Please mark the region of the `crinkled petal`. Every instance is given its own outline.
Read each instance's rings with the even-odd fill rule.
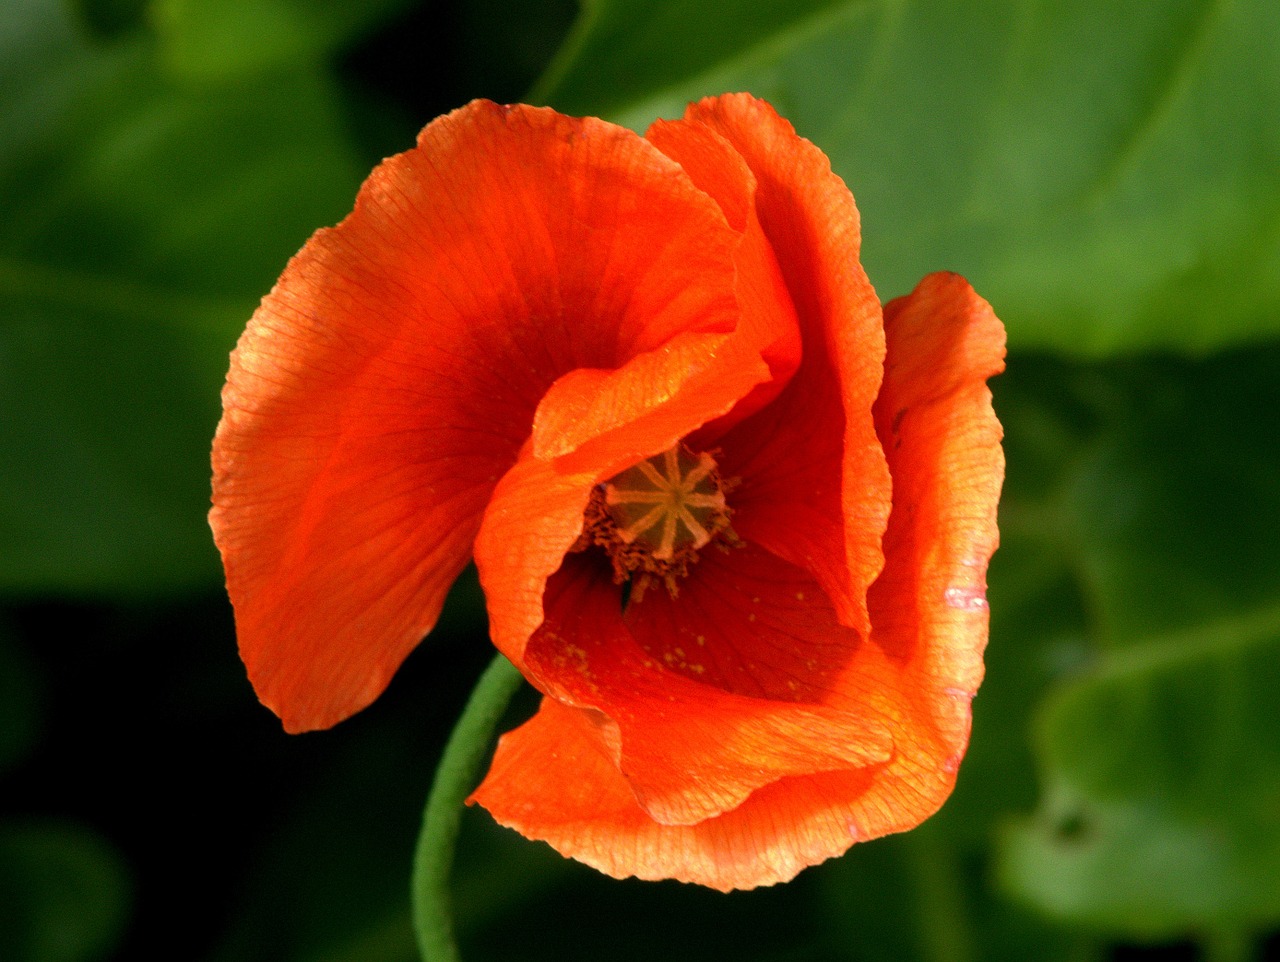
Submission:
[[[619,590],[595,557],[573,556],[547,588],[547,620],[526,649],[524,671],[546,694],[586,711],[641,806],[658,822],[689,825],[737,807],[756,789],[793,774],[846,769],[884,762],[891,752],[894,720],[880,694],[891,666],[878,649],[860,646],[857,633],[838,624],[814,581],[795,569],[750,548],[722,558],[707,579],[688,578],[685,584],[696,597],[672,601],[656,587],[622,617]],[[822,690],[822,669],[841,676],[844,693]],[[804,689],[788,684],[796,667],[804,670],[811,663],[810,681]],[[794,588],[799,584],[815,598],[808,607],[798,606]],[[772,585],[764,571],[771,563],[783,576]],[[808,653],[798,656],[786,649],[795,644]]]
[[[997,506],[1003,478],[1002,429],[994,413],[986,381],[1004,368],[1005,330],[988,305],[959,275],[940,273],[927,276],[910,295],[886,305],[888,344],[885,385],[874,412],[894,478],[894,508],[885,540],[886,570],[870,591],[873,643],[901,665],[901,698],[908,707],[905,737],[898,740],[901,751],[874,790],[896,798],[903,777],[923,808],[903,812],[903,828],[928,816],[949,795],[955,772],[967,746],[971,723],[971,701],[981,681],[988,626],[985,574],[998,541]]]
[[[582,531],[584,510],[593,486],[641,460],[669,448],[700,425],[727,412],[741,398],[772,376],[756,345],[724,338],[719,346],[673,344],[669,350],[635,360],[623,370],[631,375],[630,391],[644,399],[634,408],[642,413],[628,424],[605,430],[566,456],[548,461],[527,455],[504,476],[494,491],[475,543],[475,557],[489,612],[490,633],[495,645],[517,664],[522,663],[525,644],[544,619],[543,595],[546,584]],[[574,403],[566,391],[555,397],[556,402]],[[653,394],[662,395],[667,403],[650,403]],[[584,417],[591,404],[583,402]],[[584,384],[588,377],[577,371]]]
[[[950,793],[968,738],[971,699],[981,679],[987,620],[983,590],[986,564],[996,545],[995,512],[1002,476],[1001,433],[985,382],[1003,367],[1004,331],[984,301],[955,275],[931,275],[910,296],[888,305],[888,370],[875,417],[895,476],[895,508],[886,537],[886,567],[869,594],[874,629],[870,644],[850,642],[825,672],[811,670],[805,681],[819,680],[828,706],[868,704],[893,719],[891,754],[882,761],[780,777],[759,786],[737,805],[697,822],[659,819],[626,764],[629,728],[584,703],[606,704],[600,693],[584,689],[545,698],[537,716],[501,740],[490,773],[474,796],[498,821],[615,877],[673,878],[724,890],[774,884],[861,841],[913,827],[934,812]],[[802,651],[814,649],[805,627],[813,616],[785,609],[785,592],[803,593],[802,579],[779,567],[769,619],[806,635],[796,649],[761,646],[727,611],[754,613],[754,581],[768,572],[747,563],[736,574],[708,569],[707,595],[699,594],[698,568],[674,602],[655,596],[634,607],[626,618],[654,665],[641,664],[635,678],[657,667],[685,678],[706,677],[726,687],[752,685],[763,695],[782,693]],[[597,688],[604,677],[589,645],[616,635],[614,615],[600,607],[591,626],[567,618],[560,651]],[[648,708],[675,732],[699,732],[683,722],[681,701],[650,696]],[[861,655],[869,655],[875,686],[850,682]],[[563,598],[570,613],[591,610],[589,591]],[[681,620],[688,602],[703,626]],[[678,739],[658,745],[665,754],[679,753]]]
[[[616,878],[675,879],[721,890],[746,889],[788,881],[804,868],[844,852],[852,843],[880,835],[873,811],[864,825],[858,803],[880,766],[782,779],[755,792],[740,807],[693,825],[667,825],[653,820],[637,801],[585,713],[546,697],[535,718],[501,738],[491,769],[471,800],[485,807],[497,821]]]
[[[885,346],[879,301],[859,263],[860,227],[854,199],[818,147],[800,137],[768,104],[747,95],[728,95],[691,104],[683,122],[707,126],[732,143],[757,179],[756,210],[797,311],[805,349],[800,367],[778,399],[725,439],[725,473],[744,479],[733,500],[741,512],[741,536],[812,572],[834,601],[841,620],[867,634],[869,626],[865,593],[884,565],[881,543],[892,501],[889,474],[870,411],[881,384]]]
[[[840,624],[827,597],[810,574],[750,542],[733,549],[704,548],[688,576],[679,582],[677,597],[657,585],[625,610],[625,623],[642,648],[670,669],[707,686],[761,700],[828,705],[844,709],[864,706],[873,717],[877,707],[875,689],[884,679],[858,662],[861,657],[879,663],[878,652],[868,647],[856,630]],[[891,719],[875,718],[875,724],[891,724]]]
[[[476,543],[476,557],[489,607],[491,633],[498,647],[519,663],[525,642],[542,621],[542,588],[582,529],[582,513],[592,485],[689,437],[711,422],[711,440],[767,403],[782,390],[800,362],[800,332],[791,298],[755,211],[755,178],[742,158],[726,139],[704,125],[679,122],[656,125],[647,135],[720,208],[731,229],[739,231],[729,288],[723,273],[685,282],[733,292],[738,311],[732,331],[720,337],[708,333],[684,334],[613,369],[578,369],[557,381],[538,406],[529,456],[499,484]]]
[[[733,261],[741,239],[720,210],[670,159],[630,131],[596,120],[567,118],[548,110],[476,102],[427,126],[416,149],[381,164],[362,188],[355,210],[339,227],[317,233],[292,262],[254,316],[233,355],[214,452],[214,504],[210,519],[225,564],[243,658],[260,697],[293,731],[325,727],[362,708],[382,691],[396,667],[434,623],[449,585],[466,562],[493,488],[528,443],[538,405],[556,380],[580,368],[609,370],[682,337],[711,352],[738,323]]]
[[[792,299],[758,215],[755,202],[757,182],[745,161],[729,141],[705,125],[684,121],[658,122],[649,128],[645,137],[680,164],[697,186],[717,201],[732,226],[743,231],[743,240],[736,256],[737,273],[736,290],[741,312],[739,334],[758,345],[773,377],[755,388],[751,394],[737,403],[729,414],[713,423],[704,434],[708,445],[735,424],[771,402],[786,385],[799,365],[802,351],[801,335]]]

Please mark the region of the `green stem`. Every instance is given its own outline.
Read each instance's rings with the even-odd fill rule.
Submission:
[[[974,941],[963,897],[963,883],[954,845],[940,833],[935,823],[928,823],[917,828],[908,835],[907,849],[917,891],[921,918],[927,923],[921,927],[922,958],[935,962],[972,962],[975,956]]]
[[[474,788],[480,767],[488,754],[494,730],[523,678],[520,672],[500,653],[481,676],[444,750],[427,801],[415,855],[412,880],[413,920],[423,962],[460,962],[453,925],[449,880],[465,799]]]

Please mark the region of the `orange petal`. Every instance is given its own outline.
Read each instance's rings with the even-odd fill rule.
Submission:
[[[868,647],[860,658],[856,633],[838,625],[813,580],[756,550],[746,549],[723,561],[706,579],[688,578],[685,583],[698,597],[671,601],[659,586],[629,608],[627,626],[622,622],[619,590],[594,556],[572,556],[547,589],[547,620],[528,645],[524,667],[531,680],[548,695],[588,712],[631,790],[650,817],[665,824],[693,824],[737,807],[755,790],[794,773],[850,769],[884,761],[890,756],[893,719],[880,697],[887,665],[880,650]],[[840,673],[846,689],[842,697],[822,689],[822,673],[815,664],[804,690],[786,684],[797,660],[784,649],[793,644],[810,649],[799,661],[830,657],[836,664],[821,668]],[[804,585],[815,601],[806,607],[793,598],[776,599],[765,570],[782,568],[782,583]],[[750,592],[768,593],[752,605]]]
[[[746,226],[739,211],[733,211],[734,217],[699,236],[696,224],[685,235],[673,230],[661,259],[639,246],[655,244],[651,236],[635,237],[634,211],[615,225],[613,234],[600,242],[613,250],[609,262],[622,276],[600,282],[628,291],[623,317],[617,309],[595,310],[577,320],[587,330],[619,324],[633,332],[618,338],[618,348],[609,365],[583,366],[556,382],[543,400],[535,419],[533,455],[544,460],[565,456],[591,440],[627,424],[663,406],[680,405],[679,393],[708,367],[725,368],[731,359],[719,357],[730,344],[749,363],[757,365],[763,346],[789,336],[799,345],[794,318],[780,284],[773,291],[750,291],[768,304],[767,331],[746,331],[743,319],[766,315],[766,307],[746,302],[736,285],[739,279]],[[707,212],[721,208],[684,169],[677,167],[682,186],[690,186]],[[725,172],[726,188],[743,195],[750,186],[750,174],[743,167]],[[734,333],[732,340],[711,335]]]
[[[982,578],[996,542],[995,511],[1003,469],[999,432],[984,381],[1003,368],[1004,333],[989,308],[959,277],[933,274],[912,295],[887,307],[889,348],[885,386],[875,414],[894,474],[895,510],[886,536],[886,571],[870,590],[873,642],[834,662],[835,671],[807,673],[832,692],[828,705],[868,705],[892,719],[893,752],[885,761],[781,777],[761,785],[736,806],[694,823],[654,817],[654,798],[646,795],[627,763],[627,732],[635,716],[613,725],[598,711],[575,706],[605,700],[588,687],[557,693],[581,699],[573,705],[546,698],[536,717],[501,740],[490,773],[474,796],[500,822],[615,877],[673,878],[719,889],[748,888],[788,880],[805,867],[842,853],[853,843],[913,827],[938,809],[950,792],[968,739],[971,699],[980,680],[987,625]],[[681,603],[691,603],[711,628],[704,636],[725,657],[750,634],[734,624],[695,587],[700,566],[668,611],[660,594],[645,600],[627,616],[647,643],[655,660],[672,656],[685,679],[694,668],[685,645],[688,625],[671,618]],[[659,731],[668,711],[674,721],[654,750],[669,756],[680,753],[679,738],[703,733],[685,722],[687,707],[670,680],[648,693],[644,678],[655,666],[627,664]],[[599,642],[619,651],[607,610],[598,611],[593,625],[565,623],[572,646],[556,649],[589,669],[580,676],[597,684],[602,678],[587,646]],[[752,679],[766,696],[782,683],[797,651],[787,648],[750,662]],[[709,581],[729,608],[748,586],[749,564],[735,577],[709,569]],[[890,658],[869,674],[878,684],[849,683],[859,656]],[[730,661],[706,672],[723,682],[739,675]],[[592,598],[568,596],[569,612],[590,612]],[[800,582],[780,568],[775,587],[782,591]],[[806,623],[800,611],[787,616],[780,606],[775,611],[799,627]],[[686,784],[702,784],[685,772]]]
[[[618,401],[620,408],[599,412],[606,426],[602,435],[580,429],[582,443],[573,453],[548,461],[526,456],[503,477],[494,491],[475,543],[475,558],[486,597],[492,640],[514,663],[521,664],[526,641],[544,620],[543,595],[547,582],[583,529],[583,514],[592,486],[645,458],[670,448],[705,422],[723,414],[771,374],[755,345],[722,337],[709,341],[704,338],[676,338],[666,350],[642,356],[609,376],[608,396]],[[538,413],[539,420],[551,408],[548,420],[569,422],[568,410],[579,410],[584,423],[597,406],[585,393],[595,379],[587,372],[573,372],[573,387],[549,395]],[[622,410],[639,412],[630,423],[616,424]]]
[[[830,602],[811,575],[750,542],[728,551],[706,548],[688,576],[680,581],[678,597],[657,586],[626,608],[625,623],[645,652],[669,669],[707,687],[762,700],[859,708],[855,695],[868,695],[866,711],[876,712],[876,695],[864,688],[853,690],[855,662],[866,654],[876,661],[879,653],[865,643],[857,631],[838,623]],[[876,685],[884,680],[873,675]]]
[[[744,160],[729,141],[705,125],[684,121],[669,122],[659,121],[649,128],[645,137],[678,163],[700,189],[716,200],[731,225],[743,232],[743,239],[735,258],[737,273],[735,289],[741,312],[739,332],[762,353],[773,377],[755,388],[751,395],[739,402],[727,416],[716,421],[700,436],[699,447],[711,447],[721,434],[773,400],[787,384],[801,359],[801,335],[791,297],[756,211],[756,180]]]
[[[735,504],[754,501],[749,529],[738,533],[812,572],[833,599],[842,621],[866,633],[870,629],[865,593],[884,565],[881,541],[892,501],[889,474],[870,411],[881,384],[885,346],[879,302],[859,263],[860,231],[858,214],[851,194],[818,148],[802,138],[768,104],[747,95],[728,95],[691,104],[684,121],[707,126],[729,141],[757,178],[756,210],[798,314],[805,348],[801,366],[783,393],[754,422],[738,425],[742,450],[751,452],[750,460],[725,469],[750,481],[735,496]],[[797,470],[803,466],[803,483],[797,483]]]
[[[986,380],[1004,368],[1005,332],[989,306],[959,275],[940,273],[927,276],[910,295],[886,305],[888,344],[885,385],[874,414],[894,479],[894,508],[885,540],[886,570],[870,591],[874,643],[902,665],[902,691],[908,707],[901,754],[875,787],[877,792],[893,793],[900,773],[954,773],[967,746],[971,721],[971,700],[981,682],[988,627],[985,574],[998,540],[996,513],[1003,476],[1002,431],[994,413]],[[935,809],[951,790],[948,778],[933,801]]]
[[[860,804],[868,784],[876,777],[877,767],[783,779],[759,790],[736,809],[693,825],[667,825],[654,821],[637,802],[585,713],[546,697],[536,717],[501,739],[489,774],[472,797],[501,823],[616,878],[671,879],[700,884],[719,890],[746,889],[790,880],[802,869],[844,852],[852,843],[882,834],[878,813]]]
[[[494,484],[512,465],[529,437],[539,403],[557,379],[579,368],[612,369],[689,331],[713,340],[737,324],[733,258],[740,241],[715,202],[693,186],[677,165],[637,135],[601,121],[571,119],[547,110],[476,102],[427,126],[416,149],[381,164],[362,188],[355,210],[339,227],[317,233],[290,264],[249,325],[233,355],[214,452],[214,504],[210,519],[225,562],[242,654],[259,695],[293,731],[325,727],[362,708],[380,693],[401,661],[434,624],[449,585],[465,564]]]
[[[776,396],[800,361],[800,334],[790,297],[754,210],[755,179],[729,142],[704,126],[684,122],[655,127],[648,136],[679,164],[708,202],[718,204],[735,235],[731,271],[719,264],[695,277],[688,273],[673,275],[685,291],[702,290],[718,311],[723,297],[731,296],[736,309],[730,327],[710,322],[724,315],[707,309],[689,319],[688,330],[612,369],[578,369],[553,384],[537,409],[530,457],[500,482],[476,543],[476,557],[489,608],[491,633],[497,646],[519,664],[526,640],[542,621],[542,589],[579,533],[590,486],[643,459],[668,448],[710,422],[715,436]]]

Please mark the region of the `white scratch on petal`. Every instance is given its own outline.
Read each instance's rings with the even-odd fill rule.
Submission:
[[[963,610],[987,610],[988,604],[984,589],[977,587],[951,587],[944,592],[944,600],[951,607]]]

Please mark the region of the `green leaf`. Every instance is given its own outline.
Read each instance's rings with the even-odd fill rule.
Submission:
[[[1280,469],[1280,348],[1272,346],[1228,355],[1204,364],[1158,361],[1115,366],[1106,383],[1095,382],[1090,389],[1099,408],[1100,429],[1081,447],[1064,478],[1061,499],[1067,527],[1064,532],[1082,577],[1099,640],[1108,646],[1121,646],[1268,609],[1280,602],[1280,499],[1275,496]]]
[[[1030,721],[1043,696],[1062,676],[1064,668],[1080,663],[1087,650],[1079,593],[1056,557],[1022,537],[1006,536],[990,570],[991,640],[984,656],[986,676],[973,708],[973,726],[969,745],[953,795],[935,819],[944,825],[958,845],[970,852],[984,852],[995,827],[1010,812],[1028,810],[1037,798],[1034,747],[1029,736]]]
[[[5,958],[11,962],[91,962],[108,956],[121,937],[129,914],[130,883],[118,854],[102,838],[76,825],[51,821],[0,824],[0,911],[0,945],[5,946]]]
[[[906,293],[929,270],[952,269],[967,275],[1009,324],[1011,346],[1098,355],[1155,347],[1198,353],[1280,332],[1280,123],[1280,25],[1271,0],[1164,0],[1119,6],[1102,0],[1042,4],[1026,2],[849,2],[596,0],[588,5],[578,30],[534,96],[573,113],[601,113],[640,129],[656,116],[676,116],[688,100],[732,90],[748,90],[767,99],[828,154],[857,196],[863,217],[864,261],[884,296]]]
[[[1103,659],[1099,667],[1079,682],[1062,687],[1043,705],[1040,722],[1042,756],[1055,771],[1068,773],[1073,786],[1094,799],[1159,798],[1175,812],[1264,828],[1280,843],[1280,699],[1280,607],[1249,617],[1205,625],[1183,636],[1155,639]]]
[[[826,17],[844,5],[830,0],[768,0],[752,3],[741,0],[705,0],[680,3],[646,0],[625,3],[614,0],[586,0],[579,20],[559,55],[531,93],[533,100],[549,100],[563,109],[579,112],[619,113],[630,105],[650,100],[655,92],[689,83],[690,79],[737,62],[755,48],[786,44],[788,38],[809,29],[810,19]]]
[[[999,864],[1006,884],[1023,898],[1057,916],[1134,937],[1167,939],[1198,931],[1263,930],[1280,918],[1280,708],[1274,696],[1280,684],[1280,612],[1279,608],[1248,619],[1212,625],[1186,636],[1155,640],[1109,655],[1087,677],[1059,689],[1044,704],[1038,728],[1041,758],[1050,790],[1036,817],[1010,825]]]
[[[990,633],[984,656],[985,679],[973,705],[973,729],[954,793],[934,821],[942,823],[965,852],[984,856],[994,830],[1009,813],[1033,808],[1037,795],[1035,749],[1030,738],[1031,721],[1044,695],[1088,662],[1093,649],[1089,639],[1091,624],[1074,557],[1063,532],[1069,526],[1061,492],[1079,459],[1071,454],[1086,448],[1099,429],[1099,415],[1078,396],[1085,393],[1093,405],[1106,400],[1107,371],[1067,364],[1052,358],[1023,356],[992,384],[997,412],[1005,431],[1006,474],[999,514],[1001,542],[989,568]]]
[[[1046,550],[1056,550],[1077,579],[1083,632],[1090,643],[1064,670],[1037,712],[1034,745],[1045,791],[1036,816],[1011,824],[999,852],[1000,874],[1012,893],[1054,915],[1135,938],[1185,937],[1194,932],[1249,932],[1280,921],[1280,705],[1274,697],[1280,682],[1280,518],[1273,482],[1280,470],[1280,349],[1274,346],[1197,363],[1154,360],[1048,372],[1048,389],[1068,396],[1059,406],[1077,413],[1051,427],[1046,436],[1072,438],[1071,422],[1081,429],[1062,449],[1059,480],[1014,493],[1013,542],[1039,537]],[[1015,444],[1029,422],[1008,419]]]
[[[1156,799],[1098,803],[1061,788],[1036,817],[1011,823],[1002,841],[1001,882],[1014,893],[1057,918],[1100,931],[1148,940],[1172,939],[1205,932],[1245,930],[1273,920],[1280,905],[1280,838],[1271,827],[1254,836],[1243,832],[1226,832],[1212,819],[1192,819],[1172,813]]]
[[[180,77],[204,82],[219,81],[274,69],[316,62],[347,45],[408,4],[409,0],[218,0],[151,0],[151,11],[161,45],[161,55],[166,67]]]
[[[10,215],[0,221],[0,408],[11,413],[0,428],[0,458],[7,467],[0,491],[0,587],[10,591],[146,591],[188,585],[215,577],[216,558],[204,519],[209,493],[208,455],[228,353],[259,298],[310,232],[349,210],[360,171],[342,130],[334,92],[323,76],[298,70],[201,91],[175,86],[161,75],[144,36],[95,43],[80,35],[54,0],[20,0],[8,8],[0,43],[0,182]]]

